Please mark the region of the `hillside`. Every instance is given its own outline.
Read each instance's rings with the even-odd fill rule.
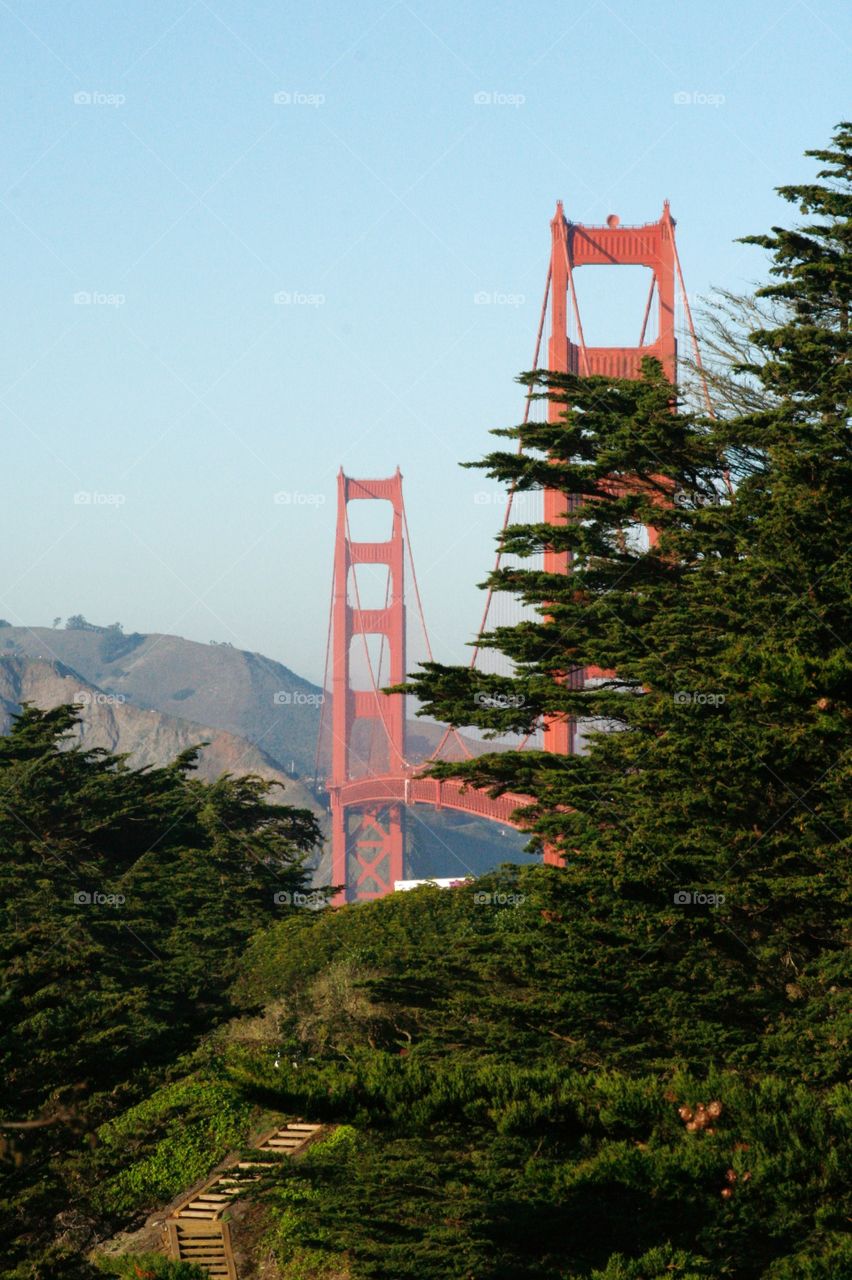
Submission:
[[[101,748],[113,753],[126,754],[132,767],[163,767],[189,748],[205,742],[198,759],[197,775],[210,782],[226,773],[238,776],[253,774],[286,789],[286,803],[308,808],[319,815],[323,812],[309,789],[274,766],[259,748],[234,734],[131,704],[86,681],[61,662],[6,655],[0,657],[0,732],[6,734],[21,705],[27,702],[46,711],[66,703],[78,706],[81,720],[75,731],[76,740],[87,749]],[[275,787],[269,796],[273,803],[284,803],[284,790]]]
[[[0,654],[16,654],[61,663],[101,690],[124,697],[129,704],[221,730],[258,746],[274,767],[308,777],[313,775],[321,690],[274,660],[225,645],[202,644],[173,635],[136,633],[128,635],[104,628],[72,629],[9,627],[0,629]]]
[[[774,1033],[769,1002],[753,1005],[753,1025],[736,1028],[722,1055],[710,1055],[643,965],[611,972],[609,954],[597,944],[604,921],[576,924],[587,887],[551,868],[509,869],[451,892],[427,888],[331,913],[295,913],[255,937],[241,959],[236,994],[246,1013],[220,1029],[182,1077],[98,1129],[98,1145],[82,1165],[81,1223],[99,1240],[90,1253],[113,1275],[178,1275],[153,1270],[166,1208],[242,1148],[278,1118],[299,1116],[332,1127],[304,1159],[270,1166],[260,1194],[235,1205],[230,1224],[242,1280],[522,1280],[841,1280],[852,1261],[843,1221],[848,1092],[837,1079],[832,1020],[809,1037]],[[703,1004],[698,1022],[711,1035],[717,1032]],[[808,1010],[795,1013],[800,1032],[812,1026]],[[822,1075],[826,1090],[815,1091],[808,1076]]]

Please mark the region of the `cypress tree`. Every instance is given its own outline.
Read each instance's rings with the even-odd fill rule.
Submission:
[[[561,850],[566,864],[557,893],[571,922],[563,945],[575,956],[565,1029],[598,1048],[600,1035],[657,1061],[675,1054],[696,1064],[769,1060],[813,1078],[833,1078],[842,1069],[835,1012],[846,900],[842,787],[847,754],[850,464],[848,451],[850,252],[852,241],[852,125],[841,124],[829,149],[807,153],[822,163],[817,182],[779,188],[810,219],[799,228],[748,238],[772,253],[771,281],[760,293],[780,306],[781,324],[749,335],[766,358],[740,371],[766,388],[766,403],[721,423],[672,410],[674,392],[657,364],[646,360],[638,381],[537,373],[526,380],[561,409],[560,419],[497,432],[522,446],[491,452],[481,464],[490,476],[522,490],[552,488],[580,497],[564,524],[509,526],[502,547],[528,563],[492,574],[489,584],[537,607],[539,619],[493,630],[483,642],[511,658],[516,675],[507,679],[429,662],[406,686],[423,701],[423,712],[457,725],[528,732],[545,717],[574,717],[589,730],[587,752],[571,757],[503,751],[436,771],[533,797],[527,820],[534,837]],[[547,575],[528,562],[546,548],[572,553],[571,575]],[[615,673],[575,689],[566,673],[591,667]],[[659,531],[654,546],[635,536],[640,524]]]

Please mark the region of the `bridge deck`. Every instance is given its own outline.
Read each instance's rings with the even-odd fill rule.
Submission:
[[[522,829],[519,811],[533,803],[532,797],[508,792],[493,798],[486,790],[478,789],[454,779],[442,780],[411,773],[400,773],[352,780],[335,789],[338,801],[342,807],[370,804],[397,803],[408,805],[424,804],[439,809],[450,809]]]

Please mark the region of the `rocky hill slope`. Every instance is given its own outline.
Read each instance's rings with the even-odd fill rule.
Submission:
[[[9,627],[0,627],[0,655],[18,655],[64,665],[90,684],[107,693],[123,697],[126,704],[218,729],[258,746],[274,767],[306,777],[313,774],[322,691],[274,660],[225,645],[202,644],[171,635],[134,633],[129,635],[107,628],[71,629]]]
[[[163,766],[189,747],[205,742],[198,761],[198,776],[211,781],[225,773],[240,775],[252,773],[280,785],[271,791],[271,799],[321,812],[310,790],[275,766],[258,747],[231,733],[135,706],[122,695],[108,692],[81,679],[79,674],[59,662],[10,655],[0,656],[0,732],[7,733],[13,716],[24,702],[46,710],[69,702],[80,707],[81,721],[78,727],[78,741],[87,748],[102,748],[127,755],[132,766]]]

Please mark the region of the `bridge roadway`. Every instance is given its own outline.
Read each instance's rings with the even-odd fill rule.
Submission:
[[[447,809],[462,812],[523,830],[521,823],[512,817],[515,811],[532,803],[531,797],[510,792],[492,798],[488,792],[455,779],[442,780],[412,772],[366,777],[348,781],[334,789],[342,807],[395,803],[407,805],[425,804],[438,810]]]

